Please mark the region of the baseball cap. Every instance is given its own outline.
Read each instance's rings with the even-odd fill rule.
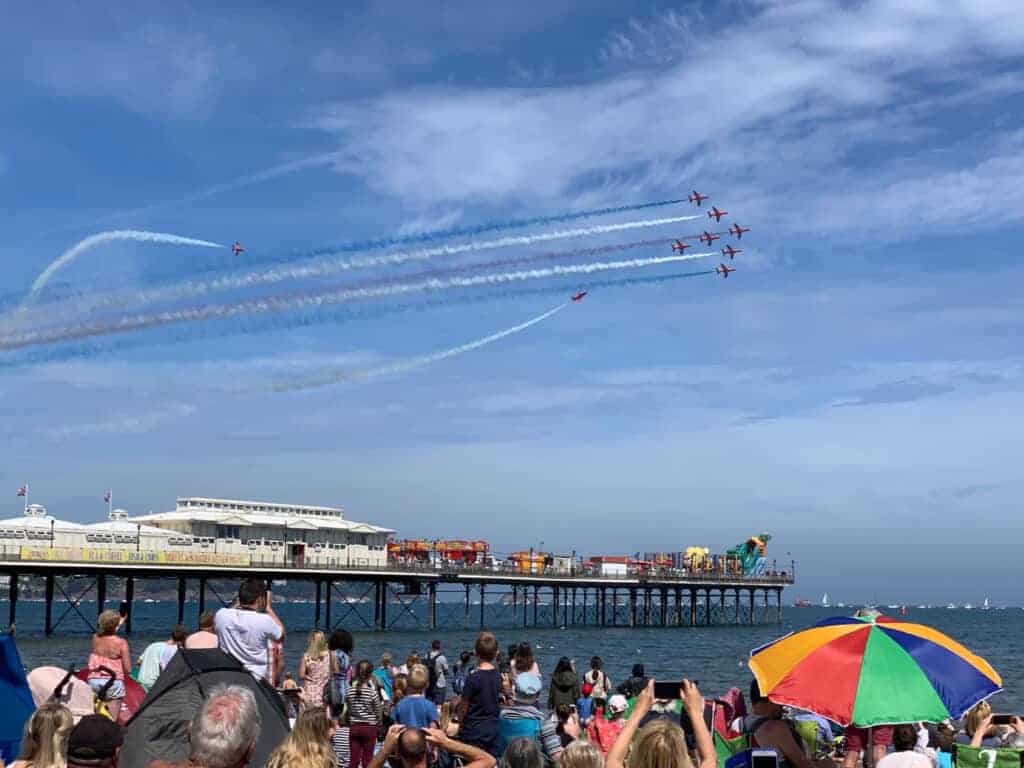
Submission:
[[[123,735],[121,727],[106,717],[98,715],[90,715],[82,718],[73,728],[68,738],[68,757],[82,761],[107,759],[113,757],[123,742]]]
[[[515,681],[515,694],[517,699],[532,699],[539,695],[542,687],[541,680],[537,674],[530,672],[525,672],[516,676]]]
[[[620,694],[614,694],[608,701],[607,705],[609,710],[615,713],[625,712],[628,707],[628,703],[626,697]]]

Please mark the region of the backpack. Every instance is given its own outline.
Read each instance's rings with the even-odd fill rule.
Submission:
[[[427,671],[428,669],[428,681],[427,692],[432,693],[436,691],[438,678],[437,663],[442,653],[439,652],[428,656]]]

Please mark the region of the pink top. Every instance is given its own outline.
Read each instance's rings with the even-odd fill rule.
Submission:
[[[200,630],[190,635],[186,638],[185,645],[185,649],[214,649],[219,647],[219,642],[216,633],[204,630]]]
[[[102,666],[113,672],[115,679],[123,680],[124,676],[123,661],[119,658],[115,659],[91,653],[88,660],[89,678],[102,678],[109,679],[110,675],[104,670],[100,670]]]

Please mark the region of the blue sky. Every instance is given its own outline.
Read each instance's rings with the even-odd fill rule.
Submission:
[[[552,307],[557,297],[527,296],[333,319],[318,314],[226,321],[91,340],[80,357],[25,364],[68,347],[6,355],[0,377],[5,449],[0,471],[11,492],[30,479],[34,497],[64,519],[97,519],[107,486],[130,512],[168,508],[177,494],[225,495],[344,505],[354,518],[387,524],[407,534],[489,538],[502,551],[540,543],[591,553],[730,545],[761,529],[776,533],[776,554],[792,553],[801,563],[801,595],[829,590],[835,598],[1015,600],[1016,562],[1024,369],[1018,240],[1024,208],[1024,22],[1014,1],[723,3],[479,2],[268,5],[35,6],[12,10],[0,31],[0,198],[5,294],[23,292],[47,263],[83,236],[105,229],[132,227],[247,245],[246,259],[261,263],[325,244],[680,196],[695,185],[752,230],[730,281],[703,278],[603,291],[521,335],[423,370],[307,392],[272,393],[268,380],[327,367],[370,367],[456,345],[521,322]],[[61,275],[33,320],[61,319],[61,291],[131,291],[239,266],[224,252],[117,242],[91,252]],[[304,285],[315,289],[365,278],[344,275]],[[622,242],[619,235],[570,243],[570,247]],[[665,237],[695,231],[686,226],[657,229]],[[681,215],[680,205],[641,215]],[[679,272],[672,264],[636,274]]]

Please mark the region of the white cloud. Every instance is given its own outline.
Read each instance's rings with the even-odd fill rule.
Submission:
[[[930,83],[970,88],[1002,58],[1024,54],[1024,27],[1016,22],[1017,2],[892,2],[838,3],[821,1],[764,6],[752,19],[690,39],[686,31],[693,20],[673,13],[647,25],[634,22],[608,44],[605,59],[632,64],[652,50],[686,51],[676,64],[656,69],[636,65],[633,71],[588,84],[539,89],[438,87],[391,94],[357,104],[339,104],[326,109],[316,124],[342,138],[351,155],[343,170],[359,174],[374,189],[420,203],[476,199],[497,202],[570,198],[581,179],[600,189],[589,197],[642,194],[698,176],[724,182],[749,211],[771,212],[779,182],[789,191],[813,178],[814,211],[841,229],[858,216],[884,214],[894,200],[921,209],[910,221],[896,211],[884,219],[893,233],[948,218],[960,222],[993,202],[998,194],[1013,192],[997,213],[1007,220],[1019,206],[1021,165],[1013,151],[990,158],[974,149],[962,157],[918,158],[898,176],[881,166],[866,180],[862,166],[851,188],[851,173],[836,173],[850,151],[874,144],[890,147],[929,133],[937,104]],[[929,196],[926,191],[936,183],[962,187],[964,195]],[[999,82],[995,90],[1015,88],[1013,82]],[[807,227],[794,218],[781,224]]]
[[[152,406],[139,413],[115,413],[102,420],[75,424],[69,424],[39,429],[39,433],[46,439],[56,442],[61,442],[76,439],[105,436],[114,437],[144,434],[166,424],[193,416],[198,410],[194,405],[178,402],[167,403],[167,404]]]

